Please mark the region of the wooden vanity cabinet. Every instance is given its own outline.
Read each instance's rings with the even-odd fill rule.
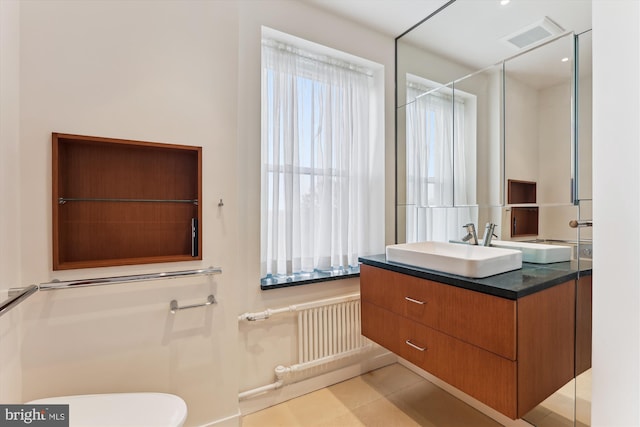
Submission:
[[[421,368],[513,419],[521,417],[571,379],[574,374],[573,344],[574,338],[574,282],[568,282],[516,300],[511,300],[411,276],[367,265],[361,265],[360,279],[361,283],[362,330],[364,335]]]
[[[576,376],[591,368],[592,356],[592,276],[583,276],[578,279],[576,294]]]
[[[438,283],[411,276],[363,265],[361,269],[361,283],[366,281],[366,286],[361,285],[361,299],[387,309],[404,317],[486,349],[501,356],[512,360],[516,360],[516,307],[513,301]]]
[[[515,388],[517,371],[515,362],[443,333],[363,300],[361,304],[362,334],[412,363],[501,412],[510,415],[516,406],[515,398],[516,392]]]

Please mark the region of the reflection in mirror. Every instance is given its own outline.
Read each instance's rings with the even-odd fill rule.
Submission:
[[[591,77],[585,65],[590,55],[591,1],[523,0],[513,1],[503,7],[499,1],[457,0],[396,40],[397,61],[396,66],[397,117],[396,168],[397,201],[396,242],[460,239],[460,225],[473,221],[481,229],[487,221],[496,223],[501,238],[578,245],[574,249],[574,263],[590,246],[581,244],[592,236],[590,229],[577,232],[567,226],[570,219],[591,219]],[[582,395],[580,390],[590,390],[590,283],[580,293],[589,297],[576,310],[576,331],[582,338],[576,337],[576,374],[583,373],[524,417],[532,424],[539,426],[589,425],[589,398]],[[435,118],[436,99],[447,100],[451,117],[443,121],[440,131],[433,124],[433,135],[442,135],[440,142],[428,142],[429,133],[420,138],[413,134],[428,124],[429,113]],[[517,218],[529,220],[528,226],[513,233],[514,209]],[[543,38],[523,47],[529,31],[547,34]],[[525,198],[508,200],[512,186]],[[574,34],[578,34],[579,53],[574,60]],[[444,145],[440,156],[436,154],[435,143]],[[582,69],[576,80],[574,66]],[[423,122],[413,122],[418,116]]]
[[[405,242],[432,240],[444,241],[460,240],[462,225],[469,223],[499,222],[502,202],[502,165],[501,66],[495,66],[471,74],[447,85],[407,72],[403,76],[404,87],[398,89],[408,101],[397,110],[397,121],[405,125],[397,127],[397,242]],[[441,70],[457,69],[460,73],[464,68],[452,66],[443,60],[437,61],[431,56],[431,64],[442,65]],[[407,60],[405,69],[419,70],[419,64],[411,64]],[[416,52],[411,47],[404,46],[403,52]]]
[[[441,87],[436,83],[413,75],[407,75],[407,95],[413,100],[405,106],[406,122],[405,166],[406,200],[406,240],[410,242],[430,240],[446,241],[460,235],[460,222],[477,222],[477,207],[475,201],[476,150],[475,127],[477,106],[475,96],[454,89],[453,85]],[[459,204],[463,209],[456,208]]]
[[[570,33],[566,36],[505,62],[505,116],[506,164],[505,171],[507,179],[537,182],[537,203],[571,203],[570,189],[571,185],[571,116],[573,37]]]
[[[501,113],[502,109],[502,65],[496,65],[472,74],[454,83],[456,97],[468,99],[470,113],[465,116],[465,133],[461,136],[465,139],[468,153],[454,158],[455,170],[463,170],[457,176],[455,188],[466,188],[468,192],[456,191],[454,205],[463,209],[471,203],[476,204],[478,212],[476,223],[480,231],[488,221],[497,225],[500,221],[501,207],[503,203],[503,122]],[[473,194],[473,198],[465,197],[465,194]],[[473,159],[469,153],[474,153]]]
[[[572,31],[581,32],[589,29],[591,24],[589,1],[561,2],[554,0],[522,0],[502,6],[499,1],[456,0],[396,40],[397,62],[397,188],[397,214],[396,243],[406,242],[406,154],[405,145],[406,105],[414,101],[415,93],[407,92],[407,79],[414,75],[442,85],[452,84],[453,94],[458,90],[477,97],[475,202],[479,229],[488,221],[498,224],[497,233],[504,239],[511,239],[512,221],[510,208],[498,209],[507,204],[507,179],[505,168],[509,168],[511,175],[531,176],[539,193],[539,230],[534,233],[527,229],[520,239],[575,240],[574,232],[567,231],[566,222],[576,217],[575,208],[569,206],[572,200],[571,137],[571,101]],[[507,91],[518,81],[524,81],[523,86],[533,86],[533,98],[540,97],[541,102],[550,102],[564,90],[562,104],[547,108],[525,104],[529,99]],[[454,206],[465,207],[465,193],[456,189],[470,177],[454,176]],[[542,80],[549,81],[551,69],[562,72],[564,82],[544,83],[548,87],[567,85],[541,93]],[[548,66],[554,49],[562,49],[569,62]],[[510,58],[514,58],[504,64],[508,66],[505,99],[501,98],[503,88],[499,71],[501,63]],[[516,152],[519,143],[526,154],[512,160],[505,152]],[[476,87],[482,78],[496,86],[485,91]],[[538,126],[537,122],[525,122],[526,117],[547,120],[552,126]],[[547,206],[554,206],[562,215],[554,219]],[[562,129],[552,120],[561,117],[568,119]],[[518,108],[531,110],[535,114],[518,116]],[[456,171],[460,168],[454,156],[452,168]],[[534,33],[544,35],[532,41],[529,36]],[[510,119],[521,120],[516,125],[510,123]],[[554,117],[552,109],[562,114]],[[448,240],[458,236],[446,234]],[[492,75],[492,80],[480,74]],[[525,55],[533,59],[527,62]]]
[[[534,210],[536,223],[524,230],[516,220],[516,212],[525,211],[525,207],[513,207],[522,201],[509,201],[503,218],[502,239],[522,238],[555,241],[575,241],[575,231],[567,226],[568,222],[577,216],[577,209],[572,200],[572,116],[573,34],[568,34],[505,62],[505,177],[507,181],[512,180],[528,182],[535,186],[535,198],[527,201],[526,212]]]
[[[592,44],[592,35],[591,30],[577,35],[578,68],[577,93],[576,92],[577,104],[577,122],[576,133],[578,149],[577,150],[577,181],[578,185],[577,192],[578,200],[583,201],[592,199],[592,108],[592,64],[591,60]]]

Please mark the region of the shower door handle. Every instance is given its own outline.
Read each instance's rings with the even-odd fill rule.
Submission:
[[[569,221],[569,225],[571,228],[586,227],[593,227],[592,220],[574,220],[576,219]]]

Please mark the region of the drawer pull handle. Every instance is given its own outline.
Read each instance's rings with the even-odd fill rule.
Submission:
[[[425,347],[420,347],[414,344],[409,340],[407,340],[405,341],[407,345],[411,346],[411,347],[420,351],[423,352],[428,349]]]
[[[407,296],[405,296],[405,300],[407,300],[407,301],[421,305],[424,305],[425,303],[425,302],[414,299]]]

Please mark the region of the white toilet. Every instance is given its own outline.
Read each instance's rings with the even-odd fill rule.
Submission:
[[[101,394],[66,396],[40,399],[27,402],[31,404],[43,405],[50,404],[69,404],[69,427],[182,427],[187,417],[187,406],[183,399],[174,395],[162,393],[113,393],[111,394]]]

